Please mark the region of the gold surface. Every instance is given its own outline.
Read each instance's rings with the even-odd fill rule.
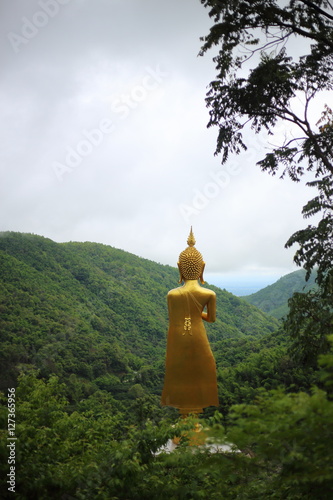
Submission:
[[[178,408],[181,414],[185,416],[191,413],[201,413],[206,406],[218,406],[218,399],[215,361],[209,343],[203,321],[214,322],[216,318],[216,296],[213,291],[202,287],[198,282],[199,277],[203,283],[203,272],[205,264],[200,253],[194,247],[195,241],[191,227],[191,231],[188,241],[189,246],[180,256],[178,265],[184,285],[169,291],[167,299],[168,303],[169,320],[164,387],[160,403],[165,406],[172,406]],[[182,260],[182,254],[187,253],[187,258]]]

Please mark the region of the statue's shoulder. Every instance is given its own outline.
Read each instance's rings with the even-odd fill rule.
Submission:
[[[205,292],[208,295],[212,296],[216,296],[216,293],[212,290],[208,288],[202,287],[202,288]]]
[[[173,296],[174,295],[179,294],[179,288],[182,288],[180,287],[176,287],[178,288],[171,289],[168,293],[167,295],[169,296]]]

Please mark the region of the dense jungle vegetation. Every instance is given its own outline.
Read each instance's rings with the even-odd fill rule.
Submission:
[[[238,452],[212,453],[185,445],[194,422],[180,422],[176,410],[161,407],[159,402],[163,381],[167,325],[166,293],[177,285],[178,271],[108,246],[91,243],[56,243],[40,236],[7,232],[0,236],[1,284],[1,355],[0,375],[2,395],[1,426],[1,489],[5,498],[13,494],[8,491],[7,406],[8,388],[16,388],[16,498],[58,498],[148,499],[161,498],[253,498],[275,488],[282,482],[287,489],[295,482],[294,476],[304,475],[304,490],[311,482],[316,491],[324,491],[331,479],[329,453],[323,451],[332,428],[332,406],[327,394],[331,387],[331,355],[322,356],[323,371],[314,366],[301,365],[291,354],[292,343],[279,322],[245,301],[215,287],[218,319],[215,324],[207,324],[207,332],[217,362],[220,408],[206,408],[202,421],[215,443],[231,442]],[[157,453],[175,435],[183,435],[182,444],[172,453]],[[310,474],[315,454],[319,460],[316,475]],[[286,469],[291,476],[284,479]],[[290,464],[297,469],[289,471]]]

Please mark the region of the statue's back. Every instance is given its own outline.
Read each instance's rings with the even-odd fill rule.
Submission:
[[[209,343],[201,315],[202,311],[214,292],[207,290],[186,292],[182,287],[168,293],[169,317],[165,381],[161,401],[163,405],[173,406],[180,409],[181,413],[201,412],[204,407],[218,405],[218,402],[215,361]]]
[[[216,309],[216,296],[214,292],[199,285],[198,279],[203,283],[203,272],[205,265],[201,255],[194,246],[195,242],[191,227],[191,231],[187,241],[189,246],[180,254],[178,265],[180,272],[180,281],[186,282],[183,286],[171,290],[168,294],[169,326],[168,331],[165,378],[161,401],[161,405],[177,407],[182,414],[201,413],[206,406],[218,406],[217,382],[215,361],[209,344],[203,320],[210,322],[215,321]]]

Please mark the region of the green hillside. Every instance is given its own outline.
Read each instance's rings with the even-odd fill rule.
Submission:
[[[300,366],[290,355],[290,342],[276,319],[267,315],[246,301],[214,287],[217,295],[217,322],[206,326],[217,366],[220,407],[206,408],[200,419],[215,441],[235,444],[238,453],[215,453],[186,446],[194,422],[180,419],[175,409],[160,406],[168,322],[166,296],[169,289],[178,286],[178,271],[108,246],[94,243],[56,243],[40,236],[16,233],[2,233],[0,239],[0,382],[0,496],[5,499],[14,497],[7,483],[13,476],[18,499],[124,499],[132,500],[258,498],[271,498],[270,491],[279,491],[271,481],[285,481],[284,463],[298,464],[296,474],[303,478],[312,477],[314,459],[321,473],[313,480],[316,498],[327,498],[319,495],[331,482],[327,471],[331,464],[329,437],[332,433],[333,407],[323,391],[309,393],[319,375],[314,369]],[[174,436],[182,437],[181,445],[171,454],[161,452],[161,448]],[[15,442],[9,436],[9,422],[15,422]],[[9,469],[9,452],[15,455],[13,469]],[[327,358],[328,371],[333,363],[333,358]],[[296,498],[300,498],[296,481]],[[318,425],[322,433],[315,433]]]
[[[53,373],[65,379],[78,377],[110,391],[118,397],[132,385],[144,380],[159,392],[162,382],[168,317],[166,303],[167,292],[178,285],[178,271],[174,268],[159,264],[102,244],[88,243],[56,243],[46,238],[34,235],[15,233],[2,233],[0,243],[1,293],[0,297],[1,319],[1,361],[0,376],[2,388],[14,383],[19,368],[22,364],[31,365],[39,369],[42,376],[48,376]],[[213,349],[217,348],[221,340],[231,338],[261,337],[275,330],[278,323],[253,306],[225,291],[213,287],[217,294],[217,322],[207,327]],[[154,376],[150,370],[154,366]]]
[[[262,289],[257,292],[247,296],[243,296],[242,298],[251,304],[256,306],[264,312],[276,318],[281,318],[287,315],[288,311],[288,299],[296,292],[305,292],[314,287],[315,283],[316,274],[312,273],[308,281],[305,280],[306,271],[302,269],[286,275],[280,278],[277,282]]]

